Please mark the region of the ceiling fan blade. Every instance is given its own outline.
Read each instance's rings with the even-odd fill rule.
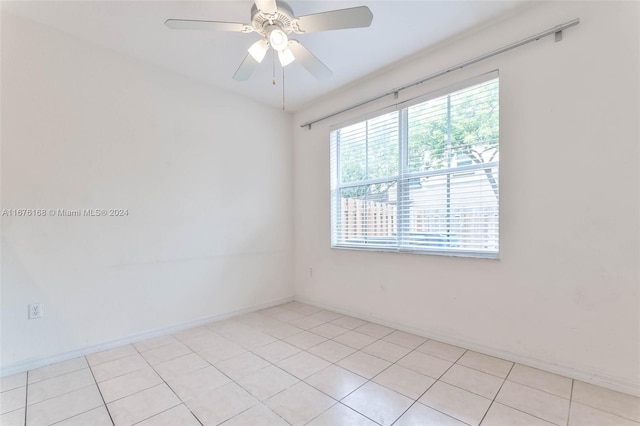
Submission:
[[[274,14],[278,11],[277,10],[276,0],[255,0],[255,2],[257,9],[266,14]]]
[[[193,20],[171,19],[165,20],[165,25],[171,29],[186,30],[215,30],[222,31],[245,32],[249,32],[253,31],[253,27],[251,25],[239,23],[214,21]]]
[[[296,21],[299,31],[296,32],[306,33],[331,30],[354,28],[367,27],[371,24],[373,17],[371,10],[364,5],[359,7],[337,10],[302,16],[298,17]]]
[[[332,75],[332,71],[305,47],[296,40],[290,40],[289,47],[292,52],[296,60],[300,62],[308,71],[318,79],[321,80],[328,78]]]
[[[244,81],[248,80],[259,64],[259,62],[254,59],[251,54],[247,54],[247,55],[235,73],[232,79],[239,81]]]

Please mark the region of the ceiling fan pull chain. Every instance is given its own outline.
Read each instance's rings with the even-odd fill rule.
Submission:
[[[282,70],[282,110],[285,111],[285,68],[283,65]]]

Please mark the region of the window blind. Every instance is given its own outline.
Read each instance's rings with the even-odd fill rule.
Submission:
[[[408,107],[399,109],[333,130],[330,135],[331,175],[331,241],[333,247],[386,250],[491,257],[498,257],[499,242],[499,81],[495,78]]]

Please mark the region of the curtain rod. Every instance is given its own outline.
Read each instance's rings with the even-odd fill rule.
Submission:
[[[397,98],[400,91],[413,87],[451,72],[468,66],[500,54],[551,35],[555,33],[555,41],[558,42],[562,40],[562,31],[579,24],[581,19],[577,18],[559,25],[511,44],[450,67],[413,82],[407,84],[371,98],[321,117],[304,123],[299,126],[302,128],[307,127],[311,129],[311,125],[343,113],[360,107],[388,96],[393,95]]]

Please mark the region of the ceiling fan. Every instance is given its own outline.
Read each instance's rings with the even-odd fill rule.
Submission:
[[[373,16],[369,8],[365,6],[335,10],[302,16],[295,17],[291,8],[286,2],[278,0],[256,0],[251,9],[251,23],[247,24],[231,22],[173,19],[169,19],[164,23],[168,28],[182,30],[214,30],[247,33],[256,32],[263,37],[248,49],[248,53],[233,76],[235,80],[242,81],[247,80],[262,61],[270,47],[277,52],[280,64],[284,67],[297,59],[312,75],[319,79],[324,79],[331,76],[331,70],[297,40],[289,39],[291,33],[302,34],[323,31],[353,28],[367,27],[371,24]]]

